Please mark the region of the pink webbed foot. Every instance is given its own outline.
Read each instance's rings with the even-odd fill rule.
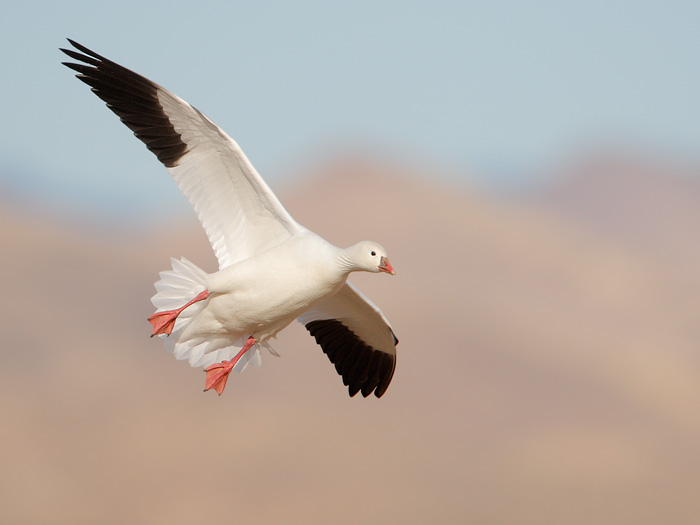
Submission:
[[[173,329],[176,320],[180,313],[188,307],[197,302],[207,299],[210,294],[207,289],[199,294],[192,300],[180,308],[174,310],[159,312],[157,312],[148,318],[148,320],[154,327],[151,337],[161,334],[170,335]]]
[[[231,360],[229,361],[225,361],[211,365],[205,369],[206,375],[205,387],[204,391],[207,391],[213,388],[220,396],[223,393],[229,376],[235,365],[235,361]]]
[[[256,344],[256,340],[251,335],[247,340],[244,346],[235,357],[230,360],[211,365],[204,370],[206,373],[205,392],[213,388],[220,396],[223,393],[229,376],[236,364],[245,353]]]

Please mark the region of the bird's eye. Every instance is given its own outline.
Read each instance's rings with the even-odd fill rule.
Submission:
[[[375,251],[371,251],[371,256],[376,256],[376,252]]]

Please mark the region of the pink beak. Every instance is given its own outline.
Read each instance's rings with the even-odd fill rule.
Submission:
[[[395,275],[395,272],[393,268],[389,262],[388,259],[382,256],[380,259],[380,263],[378,267],[380,271],[387,273],[391,275]]]

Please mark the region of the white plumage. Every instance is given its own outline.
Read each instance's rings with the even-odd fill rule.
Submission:
[[[178,359],[187,359],[193,367],[207,366],[207,387],[222,393],[230,370],[240,371],[261,364],[260,347],[276,353],[267,342],[296,318],[305,325],[335,365],[352,394],[383,396],[394,374],[397,339],[382,312],[346,280],[351,271],[362,271],[394,273],[382,246],[366,240],[346,249],[338,248],[297,223],[283,207],[233,139],[191,105],[160,86],[70,40],[80,52],[62,49],[68,56],[83,63],[66,63],[108,106],[161,161],[194,208],[219,261],[219,272],[208,274],[186,259],[171,259],[172,269],[161,273],[152,302],[158,311],[150,318],[155,332]]]

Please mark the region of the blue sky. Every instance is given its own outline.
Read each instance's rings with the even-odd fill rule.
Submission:
[[[67,36],[167,87],[200,109],[236,139],[265,178],[275,187],[316,159],[356,146],[401,157],[437,163],[484,180],[527,177],[583,149],[613,141],[657,149],[681,155],[696,155],[700,139],[700,3],[688,1],[502,1],[208,2],[156,2],[121,0],[117,2],[4,2],[0,31],[3,59],[0,191],[31,195],[55,207],[70,206],[94,211],[120,209],[171,210],[185,206],[163,168],[102,103],[60,63]]]

